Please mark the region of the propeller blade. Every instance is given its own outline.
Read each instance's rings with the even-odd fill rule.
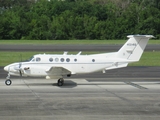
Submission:
[[[21,70],[19,70],[20,76],[22,76],[22,74]]]
[[[21,67],[22,63],[20,61],[19,66],[19,73],[21,77],[22,75]]]

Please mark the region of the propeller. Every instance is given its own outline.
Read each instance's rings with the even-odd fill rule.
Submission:
[[[20,61],[19,64],[19,73],[21,77],[22,75],[22,71],[21,70],[22,62],[21,64],[22,60],[22,55],[20,54],[21,63]]]
[[[20,61],[19,66],[19,73],[21,77],[22,75],[21,67],[22,63]]]
[[[18,71],[19,71],[20,76],[22,76],[22,70],[21,72],[22,68],[21,70],[22,63],[20,61],[18,66],[18,64],[13,68]]]

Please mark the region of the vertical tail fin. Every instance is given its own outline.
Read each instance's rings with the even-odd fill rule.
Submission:
[[[138,61],[139,61],[140,58],[147,44],[149,39],[155,36],[149,35],[128,35],[130,36],[126,36],[130,39],[120,48],[121,49],[117,52],[116,57],[129,60]]]

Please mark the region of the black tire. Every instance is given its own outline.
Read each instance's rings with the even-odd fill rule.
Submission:
[[[60,78],[57,83],[58,86],[63,86],[64,82],[63,78]]]
[[[5,82],[6,85],[8,86],[12,84],[12,81],[9,79],[8,78]]]

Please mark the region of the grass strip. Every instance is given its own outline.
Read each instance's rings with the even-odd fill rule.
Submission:
[[[124,44],[127,40],[127,39],[125,40],[0,40],[0,44],[15,44],[13,45],[18,44],[29,44],[42,45],[47,44],[45,45],[50,44],[54,44],[52,45],[61,44],[88,44],[86,45],[93,44]],[[160,40],[151,40],[150,39],[149,44],[160,44]]]

